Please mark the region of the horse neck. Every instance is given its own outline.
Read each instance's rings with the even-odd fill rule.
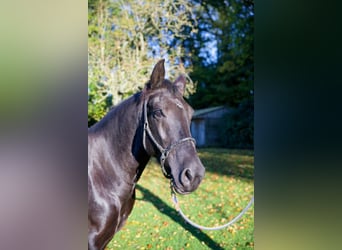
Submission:
[[[126,168],[130,168],[134,174],[137,181],[150,158],[147,154],[143,146],[142,138],[143,130],[143,102],[140,101],[141,93],[139,93],[127,99],[115,107],[97,124],[88,131],[95,132],[99,131],[106,139],[111,140],[109,144],[112,148],[113,153],[118,156],[118,155],[122,156],[122,166]]]

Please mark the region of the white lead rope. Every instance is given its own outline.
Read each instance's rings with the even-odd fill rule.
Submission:
[[[241,218],[251,206],[254,202],[254,195],[251,199],[247,205],[237,216],[227,223],[223,225],[215,227],[208,227],[202,226],[192,221],[187,217],[185,216],[180,207],[178,203],[178,201],[175,193],[172,189],[172,200],[174,204],[176,209],[186,222],[195,227],[202,230],[219,230],[227,227],[231,225]]]

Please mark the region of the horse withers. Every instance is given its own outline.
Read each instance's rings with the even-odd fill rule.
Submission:
[[[186,82],[183,76],[178,77],[173,83],[165,78],[164,60],[160,60],[155,66],[149,80],[142,91],[132,96],[110,110],[106,116],[88,130],[88,249],[104,249],[115,233],[121,229],[132,210],[135,199],[135,186],[150,158],[156,157],[166,178],[171,180],[172,187],[178,194],[187,194],[196,190],[204,176],[205,170],[196,152],[195,142],[190,133],[190,125],[193,109],[187,104],[183,98]]]

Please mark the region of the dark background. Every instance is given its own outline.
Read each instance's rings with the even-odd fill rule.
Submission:
[[[0,123],[0,249],[87,249],[87,183],[86,178],[87,138],[87,2],[79,1],[72,3],[66,1],[50,4],[40,1],[27,3],[23,1],[19,4],[8,3],[0,8],[3,12],[1,25],[2,31],[1,62]],[[337,22],[340,8],[327,2],[311,1],[260,1],[255,3],[254,101],[255,105],[255,249],[339,249],[341,198],[341,111],[340,107],[341,93],[340,65],[341,51],[341,29]]]

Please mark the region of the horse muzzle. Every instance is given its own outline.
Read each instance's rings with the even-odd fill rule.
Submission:
[[[173,178],[172,179],[172,186],[174,190],[178,193],[183,195],[188,194],[196,190],[201,182],[204,176],[204,172],[205,172],[204,168],[202,164],[201,163],[195,170],[191,168],[186,168],[182,170],[179,174],[177,179]]]

